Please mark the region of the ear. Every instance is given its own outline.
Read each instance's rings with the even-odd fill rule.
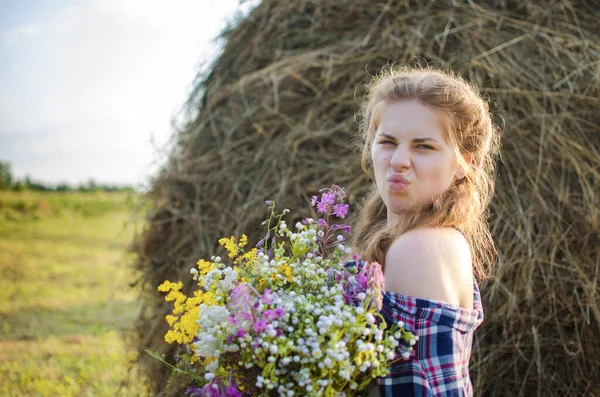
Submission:
[[[466,171],[465,170],[464,165],[470,166],[470,165],[472,161],[472,155],[469,153],[461,153],[464,162],[462,161],[459,162],[455,176],[457,180],[463,179],[466,175]]]

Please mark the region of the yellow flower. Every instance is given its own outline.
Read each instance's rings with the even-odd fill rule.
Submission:
[[[249,265],[253,263],[256,259],[258,251],[257,248],[252,248],[251,250],[245,253],[242,257],[247,263]]]
[[[244,234],[243,234],[238,245],[241,249],[242,248],[247,245],[248,241],[248,237]]]
[[[268,287],[269,284],[268,283],[266,279],[262,278],[261,277],[258,281],[258,286],[260,291],[261,291]]]
[[[198,268],[199,272],[202,276],[206,275],[207,273],[216,268],[216,266],[211,262],[205,261],[207,260],[200,259],[197,263]]]
[[[172,290],[177,290],[177,291],[182,289],[182,283],[180,282],[174,283],[167,280],[162,283],[162,284],[158,286],[158,291],[163,292],[168,292]]]
[[[291,283],[293,282],[292,271],[291,267],[287,264],[283,264],[285,265],[281,265],[278,269],[279,272],[283,274],[286,279]]]
[[[201,304],[214,305],[218,303],[213,292],[208,291],[196,290],[190,298],[181,292],[182,286],[181,282],[174,283],[169,281],[166,281],[158,287],[159,291],[169,293],[165,296],[165,300],[174,302],[174,307],[172,313],[167,315],[165,319],[171,328],[165,335],[165,341],[168,343],[191,344],[195,335],[199,332],[199,326],[197,322],[199,314],[199,309]],[[205,262],[211,265],[209,262]]]
[[[227,238],[222,238],[219,240],[219,244],[225,247],[229,253],[229,255],[228,253],[229,258],[234,258],[237,256],[239,249],[238,245],[236,245],[235,240],[233,236],[232,235],[229,239]]]

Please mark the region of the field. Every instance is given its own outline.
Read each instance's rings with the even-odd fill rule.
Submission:
[[[0,192],[0,396],[86,396],[145,395],[139,384],[135,371],[128,371],[130,356],[122,337],[132,325],[137,315],[136,291],[130,287],[136,276],[128,265],[132,259],[125,250],[136,230],[131,218],[136,200],[132,193],[70,193]]]

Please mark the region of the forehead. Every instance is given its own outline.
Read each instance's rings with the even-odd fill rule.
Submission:
[[[406,100],[389,103],[382,102],[375,108],[374,115],[374,121],[377,133],[385,133],[395,135],[427,135],[446,139],[445,129],[445,115],[440,111],[429,106],[424,105],[416,100]]]

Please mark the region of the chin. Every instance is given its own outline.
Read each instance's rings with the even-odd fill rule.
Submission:
[[[415,206],[410,203],[405,201],[393,200],[389,203],[388,207],[392,213],[396,214],[400,214],[407,211],[411,210]]]

